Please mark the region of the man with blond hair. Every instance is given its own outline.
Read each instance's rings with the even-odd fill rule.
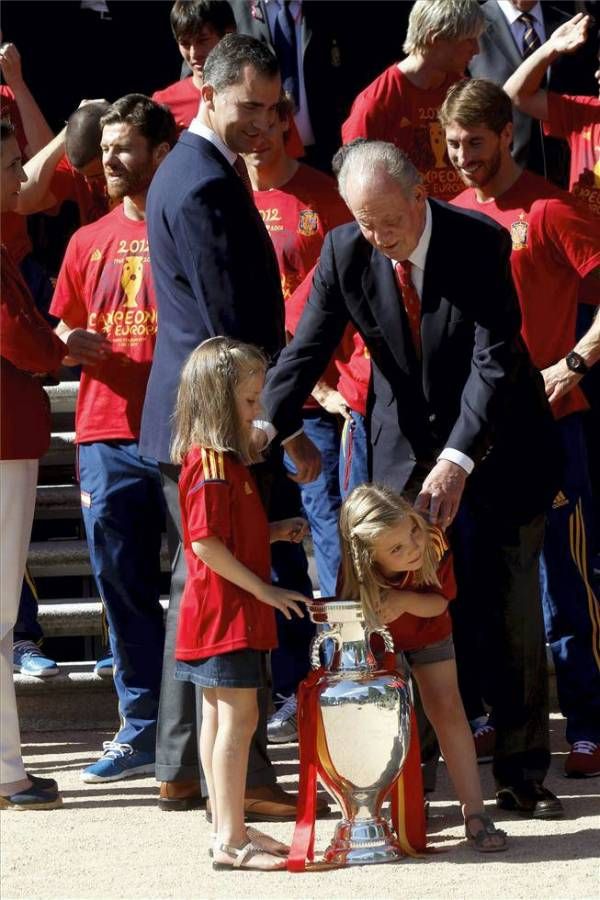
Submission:
[[[403,48],[407,55],[401,62],[392,64],[358,95],[342,128],[342,139],[345,144],[360,137],[391,142],[407,154],[422,175],[429,194],[440,199],[449,200],[462,190],[460,180],[447,159],[442,131],[437,120],[437,113],[451,85],[461,78],[474,55],[479,51],[478,39],[484,29],[483,18],[476,0],[417,0],[411,10],[406,38]]]

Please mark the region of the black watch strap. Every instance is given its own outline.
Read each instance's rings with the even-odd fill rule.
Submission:
[[[565,358],[567,366],[569,370],[581,375],[584,375],[590,370],[582,356],[575,351],[571,351]]]

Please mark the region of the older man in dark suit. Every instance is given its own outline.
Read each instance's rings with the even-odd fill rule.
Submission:
[[[552,499],[555,484],[556,440],[541,377],[534,369],[520,337],[520,313],[510,271],[510,239],[495,223],[476,213],[467,214],[428,198],[416,168],[394,145],[375,141],[358,141],[343,148],[338,186],[357,222],[334,229],[326,238],[308,302],[295,336],[270,374],[265,399],[274,423],[283,436],[294,433],[301,403],[327,364],[349,319],[363,336],[373,363],[370,429],[373,477],[400,490],[420,489],[415,505],[446,529],[460,514],[450,535],[456,551],[468,554],[468,529],[487,530],[486,560],[474,561],[481,569],[481,616],[489,637],[489,694],[501,724],[493,766],[498,788],[515,788],[522,799],[521,813],[539,816],[561,815],[560,801],[541,785],[549,765],[547,687],[543,625],[537,578],[543,531],[543,511]]]
[[[179,602],[185,578],[185,561],[180,551],[181,529],[178,494],[178,467],[170,465],[171,422],[181,369],[190,352],[207,337],[223,334],[256,344],[272,358],[284,345],[284,318],[279,273],[271,242],[252,200],[250,182],[240,154],[251,152],[274,121],[282,93],[277,59],[257,39],[240,35],[227,35],[209,55],[205,64],[202,108],[158,172],[147,199],[148,240],[153,249],[152,267],[156,288],[159,325],[157,343],[144,407],[140,442],[142,454],[159,460],[169,515],[172,568],[172,587],[166,630],[165,653],[158,723],[156,776],[162,783],[159,804],[163,809],[184,809],[201,803],[198,762],[194,687],[174,680],[174,642]],[[246,800],[246,818],[295,818],[294,800],[277,787],[274,771],[266,753],[266,697],[262,697],[259,725],[250,753]],[[317,477],[318,459],[316,465],[303,466],[298,477]],[[300,434],[293,442],[301,448],[306,442],[310,459],[312,446]]]

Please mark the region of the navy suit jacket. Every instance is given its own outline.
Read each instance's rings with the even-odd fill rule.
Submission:
[[[557,453],[554,425],[539,373],[534,368],[520,336],[521,317],[510,268],[511,239],[506,231],[489,218],[432,200],[432,233],[425,266],[421,317],[422,362],[417,361],[404,308],[390,261],[364,240],[356,223],[340,226],[327,235],[307,305],[294,337],[268,375],[264,403],[282,437],[292,433],[298,423],[302,403],[326,367],[349,321],[359,330],[371,355],[373,370],[369,417],[373,478],[402,491],[417,462],[431,463],[443,447],[456,448],[477,463],[467,485],[478,501],[495,508],[512,521],[527,521],[543,510],[554,494]]]
[[[152,271],[155,284],[158,312],[158,334],[142,418],[140,449],[143,455],[168,463],[172,421],[181,370],[188,356],[203,340],[216,335],[224,335],[258,345],[273,359],[285,343],[283,299],[277,263],[271,241],[254,204],[242,180],[217,148],[204,138],[186,131],[155,173],[148,195],[146,213]]]

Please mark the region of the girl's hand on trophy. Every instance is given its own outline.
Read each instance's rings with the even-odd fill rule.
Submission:
[[[295,591],[279,588],[265,583],[263,588],[256,595],[257,599],[264,603],[277,609],[284,615],[286,619],[291,620],[293,611],[300,618],[305,617],[300,604],[308,603],[308,598]]]

